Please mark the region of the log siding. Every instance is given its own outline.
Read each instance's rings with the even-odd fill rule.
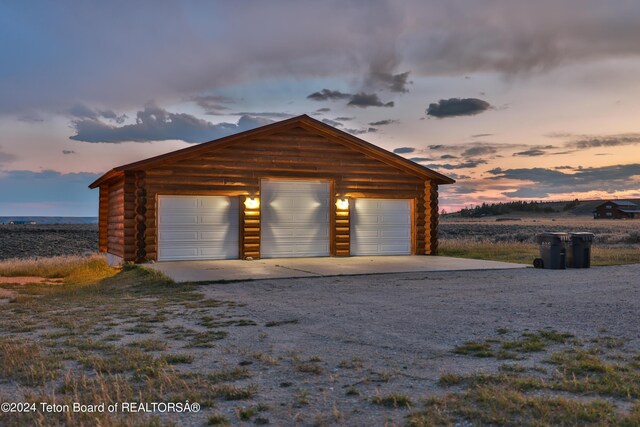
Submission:
[[[438,202],[438,183],[417,172],[401,168],[392,163],[383,161],[375,154],[356,150],[343,141],[302,125],[298,125],[254,137],[249,133],[242,141],[187,157],[141,165],[137,168],[118,173],[100,184],[100,232],[106,234],[106,245],[100,240],[100,248],[129,261],[156,260],[158,227],[157,212],[158,195],[216,195],[238,197],[240,205],[240,237],[239,258],[260,258],[260,209],[247,209],[244,203],[248,197],[260,197],[260,181],[266,178],[324,179],[331,181],[331,256],[350,256],[350,211],[336,208],[336,200],[340,198],[402,198],[412,200],[412,250],[414,254],[437,254]],[[103,219],[104,204],[108,204],[108,217]]]

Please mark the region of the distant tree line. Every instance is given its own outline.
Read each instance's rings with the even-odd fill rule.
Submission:
[[[485,203],[472,207],[461,209],[460,214],[461,217],[478,217],[492,215],[498,215],[507,214],[513,212],[527,212],[550,213],[557,212],[557,210],[547,204],[549,203],[534,201],[513,201],[515,202]],[[577,198],[575,201],[567,203],[563,208],[563,210],[571,210],[579,204]]]

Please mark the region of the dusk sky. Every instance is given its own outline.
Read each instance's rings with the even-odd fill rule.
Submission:
[[[86,186],[112,167],[217,138],[274,121],[305,113],[456,179],[457,184],[441,187],[441,206],[449,211],[487,201],[607,198],[640,198],[640,0],[313,1],[267,1],[212,2],[116,1],[0,1],[0,216],[17,215],[97,216],[97,193]]]

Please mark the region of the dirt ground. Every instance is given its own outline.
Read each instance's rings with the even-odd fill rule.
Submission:
[[[345,425],[349,426],[406,425],[409,415],[433,400],[460,389],[443,383],[443,378],[499,373],[505,370],[559,373],[547,359],[557,352],[585,350],[617,362],[640,359],[640,264],[566,271],[530,270],[392,274],[346,277],[288,279],[194,285],[152,285],[143,283],[124,288],[129,273],[115,277],[99,291],[78,292],[58,297],[22,297],[0,309],[0,347],[6,358],[0,365],[0,400],[51,399],[51,390],[58,390],[58,399],[105,399],[97,390],[109,390],[126,377],[128,386],[118,385],[120,398],[133,386],[132,399],[204,399],[202,411],[192,414],[157,415],[161,423],[174,422],[180,425],[203,425],[220,419],[235,425]],[[639,391],[635,381],[624,394],[604,388],[599,392],[572,393],[547,389],[551,381],[533,394],[548,393],[585,401],[602,397],[617,411],[628,411]],[[458,350],[471,342],[487,346],[510,346],[517,350],[478,357]],[[523,337],[548,332],[538,349],[522,348]],[[32,419],[0,414],[0,424],[20,425]],[[628,375],[637,382],[637,361]],[[55,423],[43,414],[43,425]]]
[[[59,225],[53,224],[51,225],[0,225],[0,260],[14,258],[49,257],[63,255],[83,255],[97,251],[98,237],[98,224],[65,224]]]
[[[534,270],[382,275],[343,278],[299,279],[216,285],[205,288],[208,295],[244,303],[243,314],[261,324],[271,321],[294,321],[298,323],[263,329],[244,329],[227,340],[229,355],[241,359],[243,355],[258,352],[281,358],[296,352],[302,359],[319,356],[326,373],[313,378],[294,376],[295,387],[307,388],[315,403],[304,411],[322,415],[336,405],[342,412],[347,425],[382,425],[385,420],[401,424],[407,410],[381,411],[362,401],[378,395],[397,393],[408,395],[416,402],[431,395],[444,393],[436,381],[446,373],[467,374],[481,371],[494,372],[505,362],[494,358],[475,358],[453,354],[452,349],[468,341],[515,338],[523,333],[541,330],[553,330],[571,334],[587,342],[602,336],[618,338],[625,342],[624,350],[634,355],[640,351],[640,265],[562,271]],[[266,377],[260,387],[278,413],[274,418],[285,422],[292,413],[278,410],[285,393],[277,384],[293,375],[285,369],[275,369],[281,371]],[[547,352],[534,353],[517,363],[532,366],[548,356]],[[343,369],[338,366],[352,360],[362,360],[360,369]],[[345,390],[355,386],[361,390],[358,398],[345,398]]]

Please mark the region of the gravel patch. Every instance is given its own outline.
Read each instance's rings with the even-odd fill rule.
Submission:
[[[281,385],[283,381],[310,391],[313,403],[305,407],[305,421],[329,413],[335,404],[343,413],[348,424],[382,423],[385,419],[400,423],[409,411],[399,408],[384,416],[362,400],[370,401],[377,395],[400,392],[417,401],[427,396],[443,392],[436,382],[445,373],[468,374],[479,372],[494,372],[506,361],[493,358],[475,358],[452,353],[454,348],[468,341],[482,341],[486,339],[515,339],[528,331],[553,330],[571,334],[584,342],[603,336],[618,338],[626,343],[624,350],[631,354],[640,352],[640,324],[636,321],[640,308],[640,265],[621,266],[559,271],[544,270],[492,271],[444,273],[419,273],[363,276],[343,278],[312,278],[248,282],[202,287],[208,296],[243,303],[242,314],[262,325],[280,324],[275,327],[237,329],[227,340],[226,350],[231,358],[254,354],[267,354],[273,359],[288,360],[294,353],[301,361],[317,355],[325,372],[316,376],[291,373],[289,365],[270,367],[270,375],[262,377],[258,386],[272,408],[271,420],[291,421],[290,412],[277,410],[285,394]],[[531,366],[542,361],[549,352],[528,354],[519,364]],[[360,390],[357,400],[344,394],[352,388]]]

